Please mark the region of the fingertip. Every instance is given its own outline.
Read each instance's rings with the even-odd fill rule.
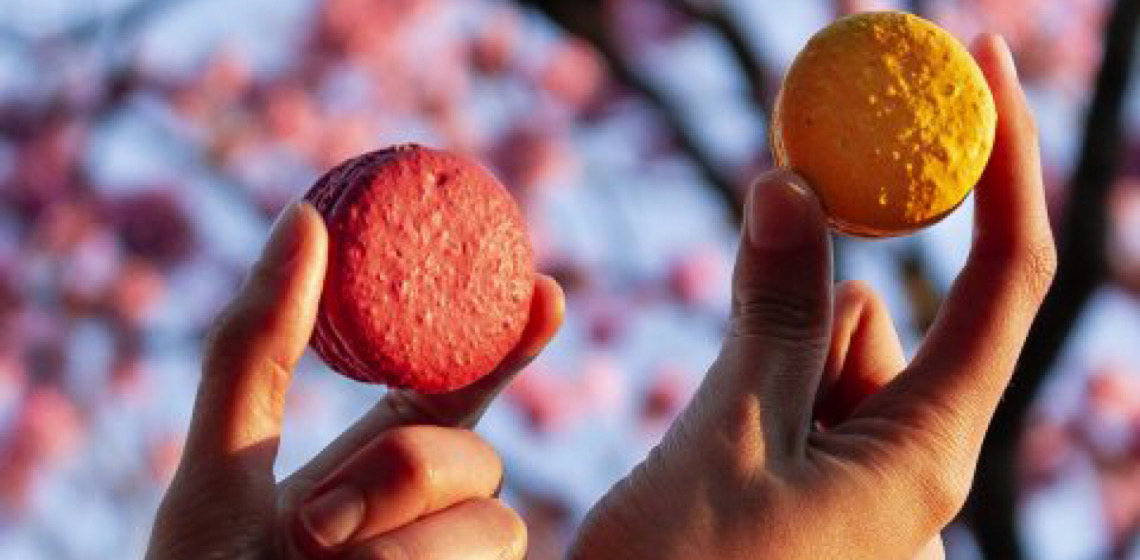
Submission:
[[[553,328],[549,331],[551,336],[561,325],[564,320],[566,303],[563,289],[553,277],[543,274],[537,274],[535,284],[535,297],[539,299],[539,306],[544,312],[546,325]]]
[[[835,297],[836,315],[846,314],[858,310],[864,306],[870,304],[875,304],[879,302],[879,298],[870,285],[866,282],[862,280],[847,280],[842,282],[837,286]]]
[[[1004,68],[1016,70],[1012,53],[1007,42],[1002,35],[992,32],[985,32],[978,35],[971,43],[970,50],[979,64],[984,70],[988,68]]]
[[[972,50],[991,90],[996,116],[993,147],[985,170],[977,185],[976,228],[975,247],[981,247],[983,252],[1008,252],[1016,249],[1018,245],[1044,244],[1049,235],[1047,214],[1045,207],[1037,128],[1033,114],[1019,80],[1013,54],[1005,40],[996,33],[984,33],[974,40]]]
[[[304,269],[310,271],[314,277],[318,278],[323,282],[324,272],[327,265],[329,238],[327,229],[323,218],[317,209],[307,201],[302,201],[294,204],[289,211],[295,213],[293,229],[300,240],[301,247],[299,251],[300,260]]]
[[[550,276],[540,273],[536,275],[529,320],[514,354],[522,361],[534,358],[550,341],[555,335],[563,323],[565,315],[565,297],[561,286]]]
[[[770,185],[790,185],[797,190],[802,191],[802,195],[811,199],[816,199],[814,192],[810,187],[808,181],[803,177],[790,168],[777,167],[762,173],[755,178],[750,187],[750,191]]]
[[[303,305],[315,307],[321,290],[327,265],[328,235],[323,219],[317,210],[308,202],[298,202],[291,205],[281,212],[273,225],[261,254],[244,283],[243,292],[238,299],[270,299],[274,301],[299,299]]]
[[[859,281],[847,281],[840,284],[836,291],[836,306],[831,345],[825,368],[825,373],[816,407],[817,418],[826,426],[833,426],[848,418],[859,405],[889,383],[905,367],[905,358],[902,347],[886,306],[882,299],[869,284]]]
[[[826,362],[822,386],[825,391],[840,377],[854,335],[863,321],[863,315],[876,310],[875,304],[879,302],[879,298],[869,284],[860,280],[847,280],[837,284],[834,295],[834,306],[829,354]]]
[[[782,251],[806,245],[819,238],[819,231],[826,231],[826,221],[820,200],[804,178],[790,169],[779,168],[763,173],[755,179],[749,189],[745,212],[745,228],[750,245],[756,249]]]
[[[305,238],[313,245],[314,249],[322,252],[327,250],[328,240],[328,231],[322,215],[312,204],[303,200],[295,204],[298,213],[299,227],[303,229]]]

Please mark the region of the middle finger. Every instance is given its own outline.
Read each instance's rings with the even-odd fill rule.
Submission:
[[[499,485],[502,474],[502,464],[492,447],[471,431],[430,426],[411,426],[391,430],[361,450],[344,465],[316,487],[294,516],[294,531],[300,548],[315,556],[326,555],[404,525],[422,517],[470,499],[491,497]]]

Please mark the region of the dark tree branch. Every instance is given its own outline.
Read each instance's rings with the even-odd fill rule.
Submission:
[[[1140,518],[1135,519],[1127,533],[1129,536],[1125,538],[1116,551],[1113,552],[1113,558],[1129,559],[1136,558],[1140,553]]]
[[[721,171],[715,160],[691,131],[688,125],[681,116],[681,112],[669,98],[641,75],[621,53],[609,31],[602,14],[602,6],[600,0],[577,0],[573,2],[562,0],[517,0],[522,4],[535,8],[568,32],[592,44],[607,64],[616,80],[646,100],[655,111],[663,125],[676,140],[678,149],[690,159],[714,193],[725,203],[734,222],[741,223],[744,200],[735,180]]]
[[[0,137],[22,139],[36,135],[50,123],[69,122],[88,123],[95,122],[119,110],[136,92],[144,90],[170,90],[172,85],[159,82],[136,70],[129,59],[118,58],[104,66],[98,82],[104,85],[101,94],[88,99],[76,100],[62,89],[42,98],[15,101],[0,105]],[[111,16],[85,20],[43,39],[34,40],[26,37],[14,35],[15,31],[9,28],[0,30],[0,35],[22,41],[68,44],[89,44],[103,29],[113,29],[121,44],[128,44],[135,33],[166,10],[173,8],[186,0],[140,0]],[[255,201],[247,185],[210,163],[200,148],[188,145],[185,151],[191,167],[203,170],[212,180],[204,183],[220,190],[222,194],[235,203],[250,208],[254,215],[266,222],[270,219],[264,208]],[[163,131],[171,134],[171,141],[177,141],[177,136],[164,127]],[[75,181],[84,185],[87,181]]]
[[[727,43],[736,62],[748,83],[750,96],[758,112],[767,120],[768,108],[773,105],[776,95],[771,74],[766,64],[756,54],[747,34],[737,21],[725,8],[721,2],[705,2],[694,0],[669,0],[691,17],[706,24],[719,33]]]
[[[928,7],[928,0],[908,0],[906,10],[911,13],[916,15],[923,16],[927,15]]]
[[[901,256],[897,257],[897,272],[902,280],[903,285],[910,307],[913,327],[919,332],[925,332],[933,325],[944,295],[936,286],[917,248],[905,251]]]
[[[101,95],[78,104],[64,91],[57,91],[46,97],[17,102],[0,107],[0,135],[17,136],[34,133],[43,122],[65,120],[91,120],[113,111],[134,92],[149,85],[145,77],[137,73],[129,61],[120,59],[106,65],[98,82],[104,85]],[[40,44],[84,45],[91,42],[99,32],[113,28],[117,37],[116,44],[129,44],[133,35],[165,10],[173,8],[186,0],[140,0],[112,15],[93,18],[76,23],[49,36],[40,38],[30,37],[9,26],[0,27],[0,37],[33,46]]]
[[[1014,380],[996,414],[988,437],[983,447],[970,508],[971,522],[986,559],[1017,560],[1024,556],[1018,540],[1015,516],[1017,485],[1015,477],[1016,449],[1026,414],[1088,299],[1107,277],[1105,249],[1107,194],[1121,164],[1123,139],[1122,116],[1140,21],[1140,1],[1118,0],[1107,25],[1105,53],[1087,118],[1081,156],[1070,186],[1071,194],[1063,217],[1059,247],[1060,265],[1055,283],[1034,324],[1018,365]]]

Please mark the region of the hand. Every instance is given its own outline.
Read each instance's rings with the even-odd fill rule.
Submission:
[[[968,261],[916,357],[907,365],[883,303],[861,283],[844,283],[833,295],[830,242],[821,208],[799,179],[787,171],[768,174],[753,185],[735,275],[730,334],[698,393],[652,454],[593,509],[576,538],[570,558],[779,558],[783,559],[943,557],[937,534],[961,508],[970,487],[982,439],[1013,369],[1033,318],[1052,280],[1056,257],[1045,208],[1035,129],[1008,48],[997,36],[983,36],[973,49],[994,94],[999,114],[995,149],[977,190],[975,237]]]
[[[295,366],[311,336],[325,273],[328,236],[320,215],[307,203],[298,203],[282,215],[258,264],[209,337],[193,419],[181,463],[159,510],[146,557],[166,560],[212,558],[429,558],[433,559],[522,558],[526,549],[526,529],[519,517],[494,497],[502,476],[502,465],[493,449],[470,430],[495,395],[552,337],[563,317],[563,295],[555,281],[538,275],[529,322],[521,341],[495,372],[474,385],[451,394],[427,396],[405,391],[391,391],[367,414],[305,466],[279,484],[272,471],[278,445],[284,400]]]

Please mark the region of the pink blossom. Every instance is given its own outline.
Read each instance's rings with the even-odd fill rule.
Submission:
[[[507,402],[517,409],[530,429],[540,434],[548,435],[566,430],[581,417],[582,409],[572,385],[566,378],[541,367],[531,366],[518,375],[506,390],[505,395]]]
[[[585,107],[596,98],[605,84],[606,76],[604,66],[598,55],[588,43],[575,39],[567,39],[554,49],[539,72],[539,82],[542,88],[558,101],[570,108],[579,110]]]
[[[694,385],[686,371],[677,365],[669,364],[663,364],[655,367],[651,374],[649,384],[643,395],[640,412],[642,422],[648,427],[652,428],[667,425],[684,407],[695,389]]]
[[[716,247],[705,246],[689,251],[675,261],[668,272],[668,285],[672,295],[685,305],[698,307],[715,305],[726,292],[728,277],[724,257]]]

